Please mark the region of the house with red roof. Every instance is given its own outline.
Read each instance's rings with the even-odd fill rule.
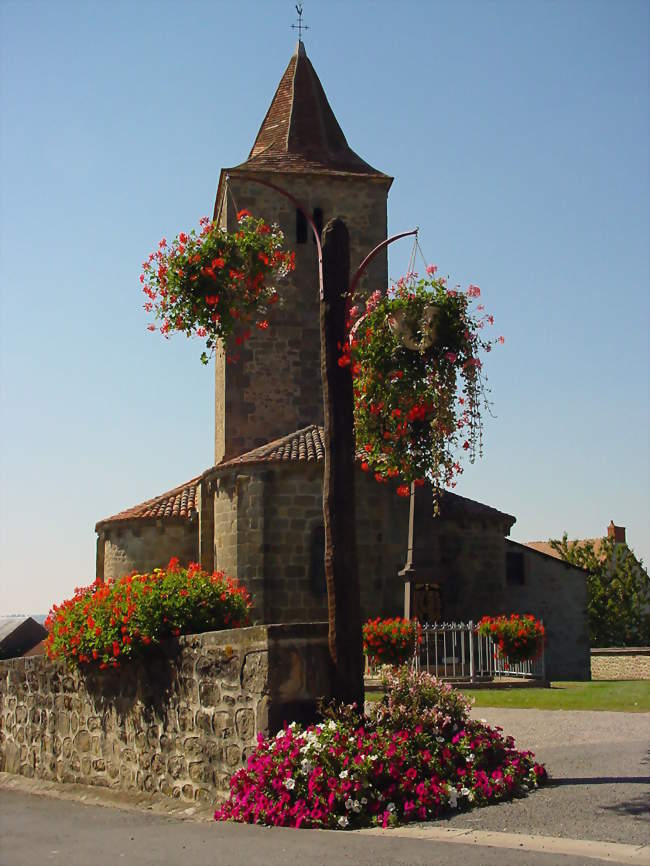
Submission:
[[[203,473],[150,500],[97,522],[97,575],[104,580],[165,565],[172,556],[226,572],[245,583],[253,595],[256,619],[262,622],[314,621],[328,618],[323,559],[322,477],[324,456],[317,251],[303,214],[276,192],[253,182],[258,178],[283,187],[306,206],[319,228],[334,216],[343,219],[349,231],[351,271],[387,236],[387,197],[393,179],[369,165],[350,148],[301,41],[283,74],[246,162],[220,172],[213,219],[233,231],[241,208],[280,226],[296,256],[296,268],[282,285],[282,302],[270,312],[268,330],[257,330],[239,351],[238,364],[229,364],[222,349],[215,356],[215,462]],[[427,594],[429,607],[420,617],[460,621],[501,612],[523,612],[543,616],[549,637],[547,672],[554,678],[586,679],[589,675],[589,639],[586,616],[585,573],[544,553],[523,569],[521,547],[507,538],[516,517],[447,491],[442,497],[439,517],[433,519],[431,501],[421,518],[435,580]],[[355,476],[356,524],[363,616],[399,616],[404,608],[404,581],[398,574],[406,560],[410,503],[395,495],[395,485],[377,483],[359,468]],[[362,297],[389,284],[386,251],[374,258],[357,288]]]

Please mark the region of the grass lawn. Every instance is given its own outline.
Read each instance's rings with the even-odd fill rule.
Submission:
[[[465,695],[475,698],[475,707],[503,707],[557,710],[601,710],[628,712],[650,712],[650,681],[612,681],[568,682],[553,682],[550,688],[528,688],[463,690]],[[382,696],[381,692],[367,690],[365,700],[379,700]]]
[[[464,690],[465,694],[474,698],[476,707],[504,707],[558,710],[602,710],[632,712],[650,712],[650,681],[610,681],[570,682],[553,682],[550,688]]]

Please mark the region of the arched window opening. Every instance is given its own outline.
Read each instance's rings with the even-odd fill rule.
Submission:
[[[308,227],[306,218],[302,211],[296,209],[296,242],[300,244],[306,243]]]
[[[309,550],[309,578],[310,588],[313,594],[319,597],[326,595],[327,589],[326,583],[324,559],[325,551],[325,534],[323,525],[320,524],[313,527],[310,537]]]

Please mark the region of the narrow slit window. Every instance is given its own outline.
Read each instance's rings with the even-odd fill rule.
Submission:
[[[307,239],[307,231],[308,227],[306,218],[302,211],[296,209],[296,242],[300,244],[306,243]]]
[[[514,551],[509,551],[506,556],[506,583],[510,585],[524,585],[525,580],[524,561],[524,557],[522,552]]]
[[[311,532],[310,545],[309,580],[312,593],[318,597],[324,596],[327,592],[324,561],[325,549],[325,534],[324,527],[322,524],[314,527]]]

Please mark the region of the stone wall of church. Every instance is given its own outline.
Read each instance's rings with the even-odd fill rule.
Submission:
[[[292,622],[325,618],[328,614],[323,562],[322,463],[281,466],[275,468],[244,466],[220,477],[215,483],[215,567],[241,579],[253,594],[255,619],[265,622]],[[358,471],[356,481],[357,511],[357,544],[363,617],[396,615],[403,610],[403,585],[396,573],[404,566],[408,528],[408,502],[364,473]]]
[[[98,536],[98,546],[103,546],[103,580],[117,579],[134,571],[148,572],[157,567],[164,567],[173,556],[178,557],[183,566],[192,561],[198,561],[199,550],[198,521],[161,519],[154,522],[139,520],[117,522],[104,527]],[[98,554],[98,563],[101,558]]]
[[[220,477],[215,484],[216,567],[240,579],[253,594],[255,620],[263,622],[292,622],[327,618],[327,600],[323,568],[322,463],[242,467]],[[430,547],[434,581],[439,585],[442,621],[476,621],[485,615],[531,613],[544,620],[548,635],[547,672],[550,679],[589,679],[589,647],[584,574],[554,558],[544,556],[504,538],[509,522],[498,515],[461,514],[431,520],[426,541]],[[396,496],[393,485],[378,484],[371,475],[356,471],[357,541],[362,618],[403,615],[404,583],[397,573],[404,567],[407,550],[409,501]],[[507,579],[506,555],[515,551],[524,559],[519,583]]]
[[[523,582],[519,584],[509,584],[506,589],[506,597],[502,612],[530,613],[544,620],[547,639],[545,652],[546,674],[548,680],[589,680],[591,675],[591,665],[587,608],[587,590],[585,573],[554,557],[547,556],[508,539],[505,543],[509,551],[521,553],[523,557]]]
[[[215,463],[233,457],[313,423],[322,423],[323,414],[320,372],[319,298],[316,247],[310,232],[305,243],[296,243],[296,210],[293,204],[274,191],[248,182],[240,174],[232,173],[229,183],[230,189],[219,215],[220,223],[232,230],[236,224],[236,209],[247,209],[255,215],[279,224],[285,234],[286,246],[296,251],[296,269],[279,287],[282,300],[269,313],[270,328],[266,331],[255,330],[244,347],[231,346],[228,353],[239,355],[239,362],[229,364],[223,351],[215,358]],[[284,174],[259,176],[283,185],[311,211],[321,208],[324,224],[335,215],[344,218],[350,233],[352,273],[367,253],[386,237],[387,223],[386,201],[388,180],[366,178]],[[361,292],[387,287],[387,258],[384,252],[374,260],[360,286]]]
[[[230,775],[245,764],[256,743],[257,734],[273,734],[287,721],[314,721],[317,699],[332,695],[326,623],[263,626],[180,637],[177,650],[133,662],[118,671],[80,672],[40,656],[0,662],[0,770],[33,778],[100,786],[115,789],[160,793],[187,802],[216,803],[227,797]]]

